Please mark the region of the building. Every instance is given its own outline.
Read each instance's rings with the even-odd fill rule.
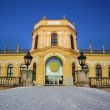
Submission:
[[[89,71],[89,75],[90,79],[92,77],[101,78],[105,77],[109,78],[110,76],[110,51],[106,50],[93,50],[91,47],[89,50],[79,50],[77,47],[77,33],[74,24],[73,24],[65,18],[60,20],[49,20],[44,17],[41,21],[34,25],[34,29],[32,33],[32,47],[30,51],[33,58],[32,62],[29,68],[33,70],[33,82],[38,85],[43,85],[47,84],[52,85],[73,85],[73,82],[77,80],[77,75],[75,71],[80,69],[81,68],[78,62],[77,58],[80,52],[81,51],[86,55],[87,59],[86,64],[84,67],[84,69]],[[24,57],[26,54],[28,50],[21,50],[18,48],[15,50],[11,50],[11,51],[6,49],[0,51],[0,77],[20,77],[21,75],[21,70],[27,68],[24,64]]]

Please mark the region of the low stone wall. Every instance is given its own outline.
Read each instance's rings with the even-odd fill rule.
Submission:
[[[3,90],[15,88],[16,87],[0,87],[0,90]]]

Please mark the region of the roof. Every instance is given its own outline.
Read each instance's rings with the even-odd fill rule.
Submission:
[[[21,49],[18,51],[14,49],[9,49],[11,50],[0,50],[0,54],[23,54],[27,53],[30,49]],[[82,52],[86,54],[110,54],[110,50],[92,50],[92,51],[84,49],[79,49],[79,52]]]
[[[6,49],[8,50],[0,50],[0,54],[24,54],[28,52],[30,50],[28,49],[22,49],[18,51],[13,49],[12,51],[12,49],[10,50]]]
[[[65,26],[68,26],[74,30],[76,31],[74,23],[72,23],[68,20],[64,18],[65,19],[55,20],[49,20],[45,18],[43,18],[43,19],[34,25],[34,30],[35,30],[41,26],[54,26],[52,25],[57,26],[63,26],[61,25]]]
[[[86,54],[110,54],[110,50],[91,50],[93,51],[84,49],[79,49],[79,52],[82,52]]]

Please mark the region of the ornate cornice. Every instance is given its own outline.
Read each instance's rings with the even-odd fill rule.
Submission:
[[[11,53],[9,54],[0,54],[0,56],[23,56],[27,53],[21,54],[15,54]]]
[[[38,52],[46,51],[51,49],[51,50],[56,49],[59,50],[57,49],[62,50],[66,52],[70,52],[74,54],[78,55],[78,52],[72,49],[60,47],[61,46],[48,46],[48,47],[36,49],[30,53],[33,54],[34,54]]]
[[[42,27],[66,27],[71,29],[77,34],[76,30],[75,30],[69,26],[67,25],[59,25],[57,26],[53,25],[45,26],[47,25],[42,25],[40,26],[34,30],[33,29],[32,35],[39,29]]]

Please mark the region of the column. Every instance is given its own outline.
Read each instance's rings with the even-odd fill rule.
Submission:
[[[108,66],[106,65],[104,65],[102,69],[102,77],[108,77]]]
[[[45,83],[45,77],[44,66],[45,66],[43,61],[43,57],[41,57],[40,59],[39,57],[39,62],[37,66],[37,70],[36,79],[36,84],[39,85],[44,85]]]
[[[96,77],[95,66],[96,65],[93,65],[89,66],[89,77]]]
[[[1,68],[1,76],[3,77],[7,77],[7,66],[6,65],[2,65]]]
[[[64,66],[63,69],[63,85],[73,85],[73,79],[72,75],[71,66],[70,58],[67,58],[66,56],[65,61],[65,62],[63,66]]]
[[[32,50],[34,50],[35,42],[35,37],[33,35],[32,42]]]
[[[20,69],[19,65],[14,65],[13,70],[13,77],[19,77],[20,75],[20,71],[19,67]]]

